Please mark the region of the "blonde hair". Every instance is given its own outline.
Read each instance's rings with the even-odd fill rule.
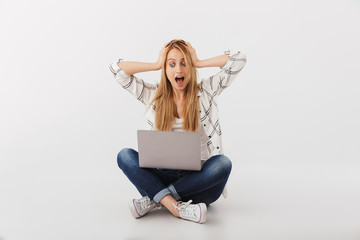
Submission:
[[[186,97],[183,112],[184,119],[182,129],[194,132],[198,130],[199,114],[199,101],[197,95],[198,91],[197,76],[197,71],[193,64],[190,52],[188,50],[185,41],[181,40],[172,40],[167,45],[168,47],[165,52],[162,64],[162,68],[161,79],[154,97],[150,103],[148,109],[155,102],[155,129],[162,131],[170,131],[175,121],[175,116],[177,116],[177,107],[174,100],[174,94],[172,86],[166,75],[166,61],[168,54],[171,49],[175,48],[181,51],[184,57],[186,65],[188,68],[189,81],[185,89]]]

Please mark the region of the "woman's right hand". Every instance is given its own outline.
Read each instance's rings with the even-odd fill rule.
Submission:
[[[166,45],[168,44],[164,44],[164,45],[160,51],[158,58],[157,62],[156,60],[156,65],[159,71],[162,67],[163,60],[164,58],[165,52],[167,48]]]

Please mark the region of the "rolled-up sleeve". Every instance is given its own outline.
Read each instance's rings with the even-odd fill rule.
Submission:
[[[148,105],[154,96],[157,88],[157,85],[146,82],[144,80],[140,79],[133,75],[129,75],[123,70],[118,66],[117,61],[116,63],[112,63],[109,67],[110,71],[114,74],[115,79],[122,87],[128,91],[133,95],[141,102],[146,105]]]
[[[229,86],[230,86],[233,81],[238,75],[245,65],[247,60],[246,55],[242,52],[239,51],[236,53],[228,56],[228,59],[226,63],[221,67],[221,71],[214,75],[206,79],[202,80],[201,84],[202,84],[203,89],[204,88],[209,92],[214,95],[219,95],[223,90]]]

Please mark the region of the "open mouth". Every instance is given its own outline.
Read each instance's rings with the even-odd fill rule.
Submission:
[[[184,81],[184,77],[176,77],[175,80],[179,85],[182,85],[183,81]]]

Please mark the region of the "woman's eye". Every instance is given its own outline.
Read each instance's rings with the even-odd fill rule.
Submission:
[[[176,65],[174,63],[170,63],[169,66],[174,67]],[[184,66],[186,66],[186,63],[184,62],[181,64]]]

